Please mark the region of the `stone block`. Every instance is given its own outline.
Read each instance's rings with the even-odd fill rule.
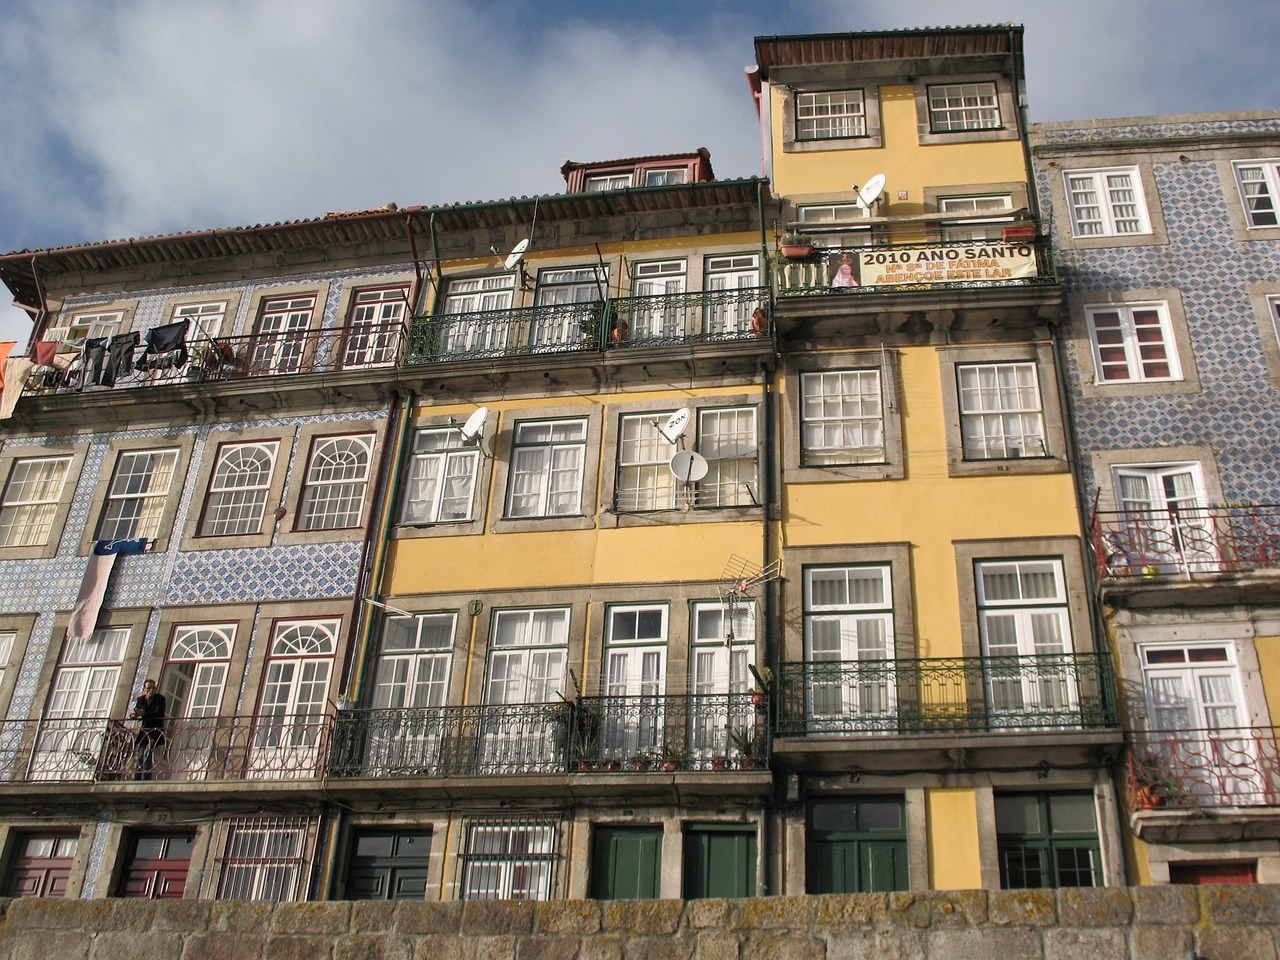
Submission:
[[[724,930],[704,930],[697,931],[694,937],[694,960],[739,960],[739,938],[735,933]]]
[[[690,901],[686,904],[685,911],[688,925],[694,929],[699,929],[726,926],[729,909],[729,901],[722,899],[702,899]]]
[[[350,903],[336,901],[332,902],[296,902],[282,903],[277,906],[273,920],[273,931],[282,934],[293,934],[336,935],[346,932],[349,926]]]
[[[79,931],[42,931],[38,933],[29,930],[13,932],[15,938],[11,955],[12,960],[87,960],[90,944],[90,938]]]
[[[729,904],[729,923],[732,929],[746,929],[807,928],[811,923],[814,913],[814,904],[811,898],[802,896],[784,897],[754,898],[734,901]]]
[[[335,960],[412,960],[414,951],[411,938],[401,935],[382,933],[361,933],[347,935],[337,938],[333,955]]]
[[[576,936],[560,936],[535,935],[518,938],[516,942],[516,960],[577,960],[581,939]]]
[[[456,934],[461,928],[461,921],[464,903],[460,900],[446,902],[403,902],[396,905],[395,916],[395,930],[401,933],[417,935]]]
[[[462,936],[509,936],[532,933],[533,927],[534,904],[530,902],[512,901],[470,901],[463,904],[461,930]]]
[[[986,928],[954,928],[929,930],[925,935],[925,956],[932,960],[992,960],[996,958],[1016,958],[1020,960],[1040,960],[1043,956],[1041,940],[1037,932],[1025,929],[984,927]]]
[[[623,938],[612,936],[597,936],[583,939],[581,946],[578,960],[622,960],[623,952]]]
[[[826,960],[826,941],[820,938],[796,933],[788,934],[772,934],[752,937],[743,944],[741,954],[743,960]]]
[[[465,936],[458,939],[461,946],[458,960],[516,960],[516,948],[517,938],[508,936]]]
[[[601,921],[600,902],[588,900],[539,902],[534,906],[534,932],[538,934],[592,934],[600,931]]]
[[[960,926],[982,923],[987,920],[988,904],[986,891],[971,891],[901,892],[887,894],[885,921],[893,926],[924,928],[935,926]]]
[[[888,894],[826,895],[814,897],[814,921],[819,930],[828,927],[839,930],[868,924],[885,922],[888,908]]]
[[[1071,888],[1058,890],[1058,917],[1060,925],[1070,927],[1127,927],[1133,915],[1133,902],[1128,891],[1114,888]]]
[[[1155,886],[1131,888],[1130,892],[1134,902],[1135,921],[1138,925],[1193,924],[1199,921],[1199,909],[1195,888],[1182,886],[1163,886]]]
[[[1044,960],[1100,960],[1104,958],[1123,958],[1126,950],[1126,931],[1118,928],[1107,929],[1089,928],[1058,928],[1044,931]]]
[[[182,946],[182,935],[176,932],[143,933],[136,931],[96,931],[92,937],[92,955],[95,960],[154,960],[158,957],[175,957],[181,954]]]
[[[153,903],[152,924],[154,930],[171,930],[181,932],[195,932],[210,929],[211,905],[210,901],[175,899],[173,900],[158,900]]]
[[[238,960],[257,960],[263,956],[266,939],[265,935],[258,933],[250,933],[218,931],[214,932],[197,933],[188,937],[183,947],[180,960],[227,960],[231,958]]]
[[[925,931],[903,927],[891,929],[861,930],[842,932],[832,932],[827,939],[827,960],[925,960]]]
[[[397,904],[392,901],[359,901],[351,904],[350,922],[349,931],[354,934],[388,932],[395,929],[395,909]]]
[[[266,960],[330,960],[334,952],[334,937],[321,935],[274,935],[268,939],[264,956]]]
[[[1277,960],[1278,953],[1274,927],[1233,926],[1203,927],[1197,934],[1197,953],[1212,960],[1230,960],[1234,958],[1246,958],[1250,960]]]
[[[1169,925],[1148,927],[1137,926],[1130,931],[1130,960],[1181,960],[1190,956],[1192,940],[1188,930]],[[1213,960],[1232,960],[1232,958],[1213,958]]]
[[[1025,926],[1035,927],[1055,924],[1057,917],[1057,904],[1053,891],[1035,890],[1003,890],[990,892],[987,899],[989,923],[1000,925]]]
[[[1200,902],[1205,920],[1212,923],[1225,924],[1280,924],[1280,886],[1252,884],[1248,885],[1206,885],[1198,888]]]
[[[667,935],[674,933],[680,924],[683,908],[683,901],[673,900],[655,900],[651,901],[612,901],[602,905],[602,917],[605,930],[624,936]]]
[[[696,936],[691,935],[684,937],[661,937],[643,936],[626,938],[623,955],[626,960],[692,960],[696,943]]]
[[[211,905],[209,930],[243,933],[266,933],[270,931],[276,904],[265,902],[214,901]]]
[[[461,960],[463,939],[455,935],[441,934],[430,934],[417,938],[413,955],[415,960]]]

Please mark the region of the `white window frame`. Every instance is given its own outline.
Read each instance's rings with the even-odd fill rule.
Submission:
[[[1004,226],[1012,222],[1013,204],[1012,194],[938,197],[938,210],[943,213],[971,213],[972,217],[961,220],[946,220],[941,223],[942,239],[949,241],[1001,240]]]
[[[1280,159],[1269,158],[1265,159],[1234,161],[1233,167],[1246,226],[1250,229],[1263,228],[1274,228],[1280,225]]]
[[[220,865],[218,898],[251,901],[286,902],[298,900],[302,895],[302,885],[307,875],[306,866],[310,861],[308,848],[312,822],[308,817],[262,817],[258,818],[239,818],[227,821],[227,839]]]
[[[1140,169],[1135,166],[1098,169],[1067,170],[1063,172],[1065,197],[1071,221],[1073,238],[1085,239],[1150,235],[1152,231]]]
[[[335,659],[340,621],[336,619],[280,620],[273,625],[271,646],[263,668],[248,773],[251,777],[279,779],[288,778],[310,779],[317,776],[324,742],[323,727]]]
[[[267,297],[262,301],[256,331],[253,337],[249,370],[259,373],[293,373],[302,368],[308,335],[318,300],[316,293]]]
[[[675,302],[656,301],[648,304],[633,304],[627,314],[630,324],[629,339],[678,338],[684,335],[684,307],[678,298]],[[636,263],[632,265],[632,297],[655,297],[685,293],[687,281],[687,259],[671,259]]]
[[[408,305],[408,285],[355,289],[344,334],[342,368],[362,368],[387,365],[395,361]]]
[[[757,254],[730,254],[707,257],[704,261],[704,291],[710,293],[717,291],[747,290],[761,286],[760,262]],[[707,306],[704,317],[704,333],[709,335],[740,334],[749,331],[752,312],[762,304],[748,298],[726,303],[712,303]]]
[[[91,338],[109,338],[119,332],[124,320],[124,310],[108,310],[106,311],[86,311],[74,313],[62,325],[46,329],[43,336],[45,341],[58,341],[69,344],[77,344]]]
[[[806,203],[797,207],[797,222],[802,225],[802,232],[819,236],[826,247],[858,247],[870,245],[875,239],[868,219],[872,216],[872,208],[853,202]]]
[[[501,705],[556,702],[562,694],[568,650],[569,608],[498,609],[494,613],[485,682],[485,703]]]
[[[1095,385],[1181,381],[1183,374],[1168,303],[1163,301],[1138,303],[1114,303],[1090,305],[1085,308],[1095,369]],[[1101,343],[1104,334],[1099,331],[1099,317],[1115,314],[1114,324],[1109,320],[1105,338],[1113,342]],[[1148,373],[1147,369],[1156,368],[1163,364],[1168,366],[1168,374]],[[1155,329],[1159,332],[1159,340],[1147,339]],[[1122,372],[1123,376],[1107,376],[1111,370]],[[1104,348],[1109,354],[1104,357]]]
[[[26,547],[47,545],[55,522],[64,491],[72,460],[71,456],[15,458],[11,463],[9,474],[0,498],[0,547]],[[46,476],[30,476],[36,472],[46,472]]]
[[[120,450],[117,455],[95,539],[100,540],[154,539],[158,538],[168,495],[172,486],[180,452],[178,448]],[[140,472],[122,472],[122,467],[145,460],[149,461]]]
[[[683,167],[646,168],[642,173],[642,185],[647,187],[656,186],[681,185],[688,182],[688,169]]]
[[[805,371],[801,373],[800,424],[800,466],[862,465],[887,462],[882,371],[876,367],[857,368]],[[855,437],[863,442],[851,442]]]
[[[515,823],[488,823],[471,821],[465,824],[464,848],[461,854],[461,900],[549,900],[551,895],[558,832],[555,825],[543,822]]]
[[[261,532],[279,450],[279,440],[259,442],[233,442],[220,444],[210,477],[198,533],[202,537],[257,535]],[[262,457],[266,462],[262,468]]]
[[[236,623],[216,624],[176,624],[161,676],[161,691],[167,698],[167,713],[172,721],[213,718],[219,716],[237,631]]]
[[[463,354],[475,352],[502,352],[507,348],[511,329],[515,277],[513,273],[449,279],[444,298],[443,310],[436,318],[443,326],[438,350],[444,354]]]
[[[705,760],[728,756],[733,745],[728,733],[753,729],[758,721],[756,706],[745,696],[753,686],[748,666],[756,655],[756,609],[753,600],[741,599],[730,604],[723,601],[699,601],[690,606],[690,685],[689,750],[695,758]]]
[[[1044,457],[1049,456],[1037,367],[1035,361],[1004,361],[991,363],[957,363],[956,370],[963,454],[966,460],[1018,459],[1028,457]]]
[[[758,474],[759,442],[757,408],[753,406],[698,409],[698,451],[707,459],[708,473],[698,484],[698,507],[759,506]],[[729,424],[729,429],[717,428],[716,424]]]
[[[664,714],[662,700],[666,684],[669,619],[669,607],[661,603],[643,604],[609,604],[605,612],[605,640],[602,651],[601,692],[606,699],[600,720],[601,756],[610,759],[624,759],[642,751],[655,751],[664,747]]]
[[[615,495],[615,510],[626,513],[672,509],[675,505],[676,481],[668,466],[678,447],[667,438],[657,426],[669,416],[669,412],[622,414],[619,419],[618,462]]]
[[[585,176],[584,181],[583,192],[605,192],[632,187],[633,181],[633,175],[630,171],[626,173],[596,174]]]
[[[891,564],[824,564],[804,567],[803,578],[803,631],[805,662],[816,668],[806,690],[808,730],[821,731],[826,720],[840,730],[849,719],[864,721],[884,721],[886,730],[896,726],[895,613]],[[843,595],[827,601],[815,599],[815,582],[828,579],[833,583],[843,579]],[[875,674],[862,678],[847,675],[845,666],[872,660],[882,666]],[[863,600],[855,599],[852,583],[859,580],[869,585],[878,584],[879,597]],[[838,678],[822,676],[822,664],[829,664],[840,673]],[[836,635],[818,636],[827,633],[832,625]]]
[[[451,612],[418,613],[410,617],[390,616],[385,619],[373,687],[371,708],[383,710],[413,709],[441,707],[447,702],[457,615]]]
[[[796,92],[795,97],[795,141],[804,141],[859,138],[867,135],[866,99],[864,89],[854,89]]]
[[[559,418],[561,419],[517,421],[513,429],[511,454],[505,512],[505,519],[520,519],[576,516],[580,515],[586,449],[589,427],[587,418]]]
[[[98,629],[87,637],[68,637],[49,685],[49,692],[30,760],[30,778],[34,780],[84,780],[94,778],[106,734],[106,720],[110,715],[119,687],[119,679],[131,633],[128,627]]]
[[[227,300],[179,304],[174,306],[171,322],[187,320],[189,325],[188,341],[195,339],[214,339],[220,336],[229,304]]]
[[[298,507],[296,531],[354,529],[361,525],[373,455],[374,433],[315,437],[311,442],[306,477]]]
[[[963,132],[1002,129],[1003,125],[1000,113],[998,90],[995,81],[974,81],[969,83],[927,84],[927,98],[931,133]]]
[[[1214,570],[1221,559],[1214,520],[1207,510],[1209,501],[1201,462],[1190,461],[1174,463],[1140,464],[1113,464],[1111,470],[1116,504],[1125,521],[1127,546],[1137,554],[1130,561],[1163,573]],[[1125,491],[1127,480],[1141,481],[1146,491]]]
[[[413,450],[410,457],[401,522],[405,524],[430,524],[471,521],[474,517],[474,492],[480,464],[480,453],[477,447],[464,441],[457,426],[422,427],[415,432]]]

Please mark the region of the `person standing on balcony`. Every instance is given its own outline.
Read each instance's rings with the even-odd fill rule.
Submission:
[[[166,698],[156,690],[156,681],[149,679],[144,682],[141,695],[137,697],[129,717],[139,721],[139,726],[135,736],[137,763],[135,780],[150,780],[155,750],[164,740],[164,731],[166,704]]]

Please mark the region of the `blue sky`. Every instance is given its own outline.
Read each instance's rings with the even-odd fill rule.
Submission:
[[[1280,75],[1273,63],[1280,36],[1280,2],[1251,0],[1219,5],[1187,0],[1078,0],[1070,5],[1011,0],[692,0],[627,3],[575,0],[169,0],[0,0],[0,252],[318,216],[327,211],[492,199],[561,191],[560,163],[709,147],[719,177],[752,176],[760,170],[755,120],[743,68],[753,61],[753,36],[1003,22],[1024,23],[1031,117],[1046,120],[1280,108]],[[30,324],[0,290],[0,339],[25,340]]]

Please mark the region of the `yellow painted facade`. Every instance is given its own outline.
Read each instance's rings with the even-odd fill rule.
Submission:
[[[930,889],[939,890],[979,889],[983,886],[980,870],[980,841],[977,823],[977,804],[975,792],[970,788],[936,788],[926,791],[926,814],[929,827],[928,844],[930,863]]]

